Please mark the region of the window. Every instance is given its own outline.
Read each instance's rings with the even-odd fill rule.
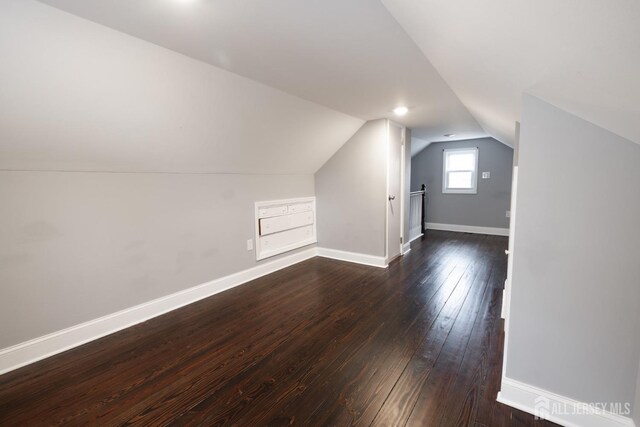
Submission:
[[[464,148],[462,149],[447,149],[443,150],[443,193],[464,194],[477,194],[477,178],[478,148]]]

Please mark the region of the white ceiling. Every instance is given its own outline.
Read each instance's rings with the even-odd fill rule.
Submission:
[[[472,114],[489,134],[510,145],[513,140],[515,121],[519,120],[523,92],[531,93],[557,106],[635,142],[640,142],[640,3],[636,0],[474,0],[381,0],[418,45]]]
[[[427,140],[411,137],[411,155],[412,157],[424,149],[428,146],[433,143],[440,143],[453,142],[457,141],[478,139],[480,137],[470,137],[464,136],[455,135],[448,137],[443,137]],[[508,146],[513,148],[510,144],[504,144]],[[481,138],[485,138],[485,136]]]
[[[402,28],[378,0],[324,0],[320,1],[278,0],[263,1],[213,0],[41,0],[42,2],[142,39],[247,77],[294,95],[361,119],[392,118],[413,129],[413,136],[426,141],[441,140],[444,133],[454,133],[461,137],[480,137],[486,134]],[[397,104],[411,107],[409,114],[402,118],[395,118],[391,111]]]

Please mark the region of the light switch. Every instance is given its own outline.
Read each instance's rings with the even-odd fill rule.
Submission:
[[[482,179],[489,179],[490,177],[490,172],[482,172]]]
[[[249,251],[253,250],[253,241],[252,239],[248,239],[247,242],[247,250]]]

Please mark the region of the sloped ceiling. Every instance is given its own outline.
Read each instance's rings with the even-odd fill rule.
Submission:
[[[238,173],[314,173],[363,124],[362,120],[296,97],[262,84],[85,20],[40,3],[26,0],[5,0],[0,3],[0,160],[0,170],[52,170],[137,172]]]
[[[504,142],[512,145],[515,121],[519,120],[523,93],[529,93],[635,142],[640,142],[640,2],[633,0],[602,1],[598,0],[446,0],[381,0],[413,39],[487,133]]]
[[[402,28],[378,0],[328,0],[316,1],[284,0],[215,0],[40,0],[44,3],[273,87],[296,96],[363,120],[391,118],[413,129],[413,136],[429,141],[442,138],[445,133],[453,133],[460,137],[478,137],[486,134]],[[406,105],[412,109],[404,118],[395,117],[390,110],[399,105]]]
[[[490,136],[512,146],[515,122],[519,120],[522,93],[529,93],[633,141],[640,141],[640,11],[640,3],[634,0],[601,1],[597,0],[481,0],[477,1],[389,0],[258,1],[216,0],[6,0],[0,3],[0,91],[0,168],[270,173],[314,173],[366,120],[387,117],[413,128],[413,153],[450,132],[460,139]],[[391,108],[407,104],[412,110],[403,118],[393,117]]]

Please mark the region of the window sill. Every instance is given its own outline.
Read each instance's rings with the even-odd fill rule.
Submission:
[[[466,189],[462,190],[443,190],[442,193],[445,194],[477,194],[477,190],[473,189],[469,190]]]

